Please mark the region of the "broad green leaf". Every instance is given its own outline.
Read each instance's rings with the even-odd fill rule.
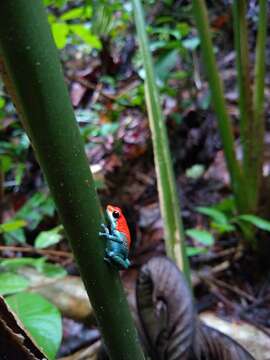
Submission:
[[[210,232],[203,230],[196,229],[194,228],[195,229],[190,229],[186,230],[186,234],[196,241],[206,246],[211,246],[213,245],[215,241],[213,236]]]
[[[2,272],[4,273],[0,273],[0,295],[4,295],[11,294],[25,290],[26,290],[29,285],[29,281],[24,277],[16,274],[7,272]]]
[[[187,250],[187,255],[190,257],[198,255],[206,252],[207,250],[205,248],[195,247],[189,247],[188,245]]]
[[[196,210],[201,213],[208,216],[218,224],[223,225],[225,225],[229,223],[227,218],[225,214],[222,212],[216,209],[208,207],[197,207]]]
[[[101,43],[97,36],[93,35],[90,30],[91,29],[87,29],[84,25],[76,24],[74,25],[70,25],[69,28],[72,32],[82,39],[85,43],[92,47],[92,48],[101,49]]]
[[[37,294],[24,292],[5,298],[8,304],[17,315],[25,327],[30,333],[37,344],[48,357],[51,360],[55,359],[55,357],[60,345],[62,336],[62,332],[61,315],[56,307],[41,296]]]
[[[57,22],[52,24],[52,31],[57,48],[61,49],[64,48],[67,42],[67,40],[69,32],[69,26],[65,23],[61,23]]]
[[[26,266],[30,266],[35,267],[35,263],[38,259],[33,258],[29,257],[25,257],[21,258],[5,259],[0,261],[0,265],[5,268],[12,271],[16,271],[18,268]]]
[[[17,230],[26,226],[26,222],[22,220],[13,220],[15,221],[10,221],[3,224],[0,224],[0,233],[12,232],[13,231]]]
[[[62,226],[60,225],[51,230],[47,231],[43,231],[36,237],[35,242],[35,247],[38,249],[42,249],[56,244],[59,243],[62,238],[62,236],[59,232],[62,230]]]
[[[233,219],[235,219],[235,220],[239,219],[247,222],[253,225],[262,230],[269,231],[270,231],[270,221],[264,219],[254,215],[248,214],[244,215],[240,215]]]
[[[9,271],[15,271],[22,267],[32,267],[34,268],[45,276],[58,278],[66,276],[67,274],[66,270],[64,268],[57,264],[48,263],[45,257],[41,257],[37,259],[29,257],[25,257],[23,258],[5,259],[0,261],[0,266]]]

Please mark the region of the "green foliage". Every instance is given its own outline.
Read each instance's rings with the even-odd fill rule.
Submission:
[[[62,238],[62,237],[61,233],[63,229],[62,225],[60,225],[48,231],[41,231],[35,240],[35,246],[37,249],[41,249],[46,248],[50,246],[54,245],[60,242]]]
[[[264,219],[260,217],[250,214],[244,214],[242,215],[237,216],[239,217],[234,218],[234,221],[243,221],[249,223],[253,225],[259,229],[270,232],[270,221]]]
[[[186,235],[187,235],[195,241],[196,245],[197,246],[188,246],[187,249],[187,253],[189,257],[201,254],[207,252],[210,247],[214,245],[215,240],[213,235],[209,232],[208,231],[195,228],[191,229],[187,229],[186,231]]]
[[[20,186],[25,170],[25,165],[27,153],[29,149],[30,143],[28,138],[26,134],[22,130],[18,122],[13,120],[9,126],[12,132],[12,136],[9,142],[4,139],[0,141],[0,163],[1,169],[4,175],[9,175],[9,179],[8,186]],[[12,113],[5,113],[2,115],[8,116],[12,116]],[[4,125],[3,127],[4,131],[5,129]]]
[[[17,315],[25,327],[29,332],[37,344],[48,357],[49,360],[55,359],[58,350],[62,339],[62,330],[61,315],[56,307],[41,296],[37,294],[23,292],[6,298],[6,301],[11,308]]]
[[[59,1],[55,3],[50,2],[44,5],[54,5],[60,9],[60,15],[56,16],[54,12],[50,12],[48,17],[56,45],[59,49],[63,49],[67,44],[82,44],[82,43],[88,47],[88,49],[101,49],[101,43],[98,37],[94,35],[91,29],[91,20],[93,11],[92,6],[88,3],[83,2],[78,6],[70,9],[66,8],[62,9],[64,3],[63,1]]]
[[[190,229],[186,230],[186,234],[198,243],[207,246],[213,246],[215,240],[214,239],[213,235],[207,231],[194,228],[195,229]]]
[[[229,198],[216,205],[212,207],[198,207],[197,211],[207,216],[211,219],[210,226],[212,230],[219,234],[234,232],[240,230],[244,235],[251,234],[250,230],[250,226],[265,231],[270,231],[270,221],[267,220],[255,215],[251,214],[245,214],[237,215],[237,210],[233,201],[232,198]],[[254,236],[253,234],[251,241],[254,246],[255,246]]]
[[[19,258],[7,259],[0,260],[1,271],[12,272],[14,273],[20,270],[20,268],[27,267],[32,267],[34,268],[45,276],[58,278],[66,276],[66,270],[62,267],[56,264],[48,263],[45,257],[36,258],[28,257]]]
[[[0,225],[0,232],[4,233],[4,239],[7,244],[12,244],[17,242],[22,243],[26,242],[25,234],[23,228],[26,227],[30,230],[34,230],[46,216],[53,216],[55,210],[55,206],[53,201],[51,197],[47,194],[41,192],[37,192],[24,204],[11,220],[4,224]]]
[[[14,221],[9,221],[5,223],[1,224],[0,225],[0,234],[2,233],[6,233],[15,231],[24,227],[27,223],[23,220],[12,220]]]
[[[23,276],[15,274],[10,272],[6,272],[2,273],[0,271],[0,295],[6,295],[16,293],[27,289],[29,285],[29,280],[28,280]]]
[[[235,227],[231,224],[229,219],[225,213],[215,208],[205,207],[198,207],[197,210],[199,212],[210,217],[212,221],[211,226],[216,229],[221,233],[225,232],[229,232],[235,230]]]
[[[204,165],[198,164],[193,165],[193,166],[186,170],[186,175],[187,177],[192,179],[196,179],[200,178],[203,174],[205,170],[205,169]]]

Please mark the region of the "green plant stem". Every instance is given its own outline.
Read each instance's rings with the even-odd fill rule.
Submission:
[[[250,175],[251,163],[253,156],[252,144],[253,144],[252,138],[254,135],[254,131],[252,95],[252,85],[250,75],[250,67],[248,45],[248,30],[246,16],[247,5],[246,4],[246,0],[234,0],[233,5],[234,27],[234,33],[236,54],[237,72],[239,95],[240,125],[240,131],[243,159],[243,171],[247,180],[246,195],[250,201],[246,211],[251,213],[256,205],[252,199],[252,190],[250,186]]]
[[[41,0],[11,0],[0,2],[0,46],[4,63],[3,76],[36,153],[38,159],[49,185],[77,262],[92,305],[94,309],[111,359],[119,360],[144,359],[119,278],[118,272],[104,261],[104,243],[98,236],[101,220],[99,203],[81,138],[65,84],[60,63]]]
[[[193,10],[200,38],[204,64],[208,79],[211,92],[212,101],[214,109],[217,115],[219,129],[222,142],[228,170],[230,175],[231,182],[238,210],[240,213],[246,211],[247,198],[245,192],[245,184],[241,168],[236,158],[234,146],[234,140],[230,117],[227,110],[225,101],[223,85],[219,75],[213,49],[213,46],[210,33],[208,15],[204,0],[192,0]]]
[[[252,193],[252,199],[256,206],[255,211],[258,204],[261,187],[262,173],[262,169],[264,153],[264,138],[265,130],[264,107],[264,98],[265,100],[264,91],[265,86],[266,48],[267,24],[267,0],[259,0],[259,9],[258,28],[256,44],[255,76],[253,98],[253,121],[252,134],[251,138],[252,142],[250,158],[249,165],[250,163],[250,177],[251,181],[250,186]]]
[[[140,0],[133,0],[133,8],[138,36],[140,46],[146,75],[145,90],[146,101],[152,137],[158,186],[162,217],[164,222],[166,251],[168,256],[173,259],[184,273],[190,284],[191,282],[189,264],[185,248],[185,239],[178,197],[171,160],[165,123],[164,118],[162,114],[159,97],[154,74],[152,60],[149,48],[142,6]]]

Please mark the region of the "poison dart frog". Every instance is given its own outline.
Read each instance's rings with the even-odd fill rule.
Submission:
[[[104,237],[107,241],[104,260],[114,265],[119,269],[127,269],[131,263],[128,258],[131,242],[130,231],[126,220],[120,208],[112,205],[107,205],[106,212],[109,222],[108,228],[105,224],[101,224],[104,231],[99,233],[100,236]]]

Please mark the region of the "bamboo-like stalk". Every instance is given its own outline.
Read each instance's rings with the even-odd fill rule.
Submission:
[[[154,74],[152,60],[149,48],[142,6],[140,0],[133,0],[133,8],[139,43],[143,60],[146,75],[145,86],[145,91],[146,101],[152,137],[156,170],[161,211],[164,224],[166,251],[168,256],[173,259],[184,273],[191,284],[189,264],[185,248],[185,239],[179,203],[171,160],[165,123],[161,109],[158,91]]]
[[[245,192],[245,183],[241,168],[236,158],[234,146],[234,140],[230,117],[227,110],[225,101],[223,84],[220,78],[213,50],[213,46],[210,33],[208,16],[206,6],[204,0],[192,0],[193,7],[193,11],[196,22],[199,35],[200,36],[204,65],[207,75],[211,92],[212,101],[214,109],[217,115],[219,129],[222,142],[227,165],[236,202],[239,213],[245,211],[247,207],[247,198]]]
[[[38,159],[49,185],[68,237],[94,310],[111,359],[120,360],[140,360],[144,359],[119,278],[118,273],[104,261],[104,243],[98,236],[101,219],[99,209],[99,203],[81,138],[65,84],[56,48],[54,44],[48,23],[46,13],[41,0],[11,0],[0,2],[0,44],[4,66],[4,80],[30,138]]]
[[[250,72],[250,66],[248,44],[248,30],[246,16],[247,7],[246,0],[234,0],[233,5],[234,29],[234,34],[236,54],[237,71],[237,75],[239,94],[240,125],[240,134],[243,158],[243,171],[247,180],[246,195],[249,200],[248,208],[245,210],[248,212],[254,210],[254,201],[252,201],[251,197],[252,190],[250,184],[251,177],[250,172],[253,153],[252,145],[253,145],[252,137],[254,136],[253,121],[252,87]]]
[[[264,112],[264,98],[265,100],[264,92],[265,84],[266,52],[267,21],[267,14],[268,7],[267,0],[259,0],[259,13],[256,46],[255,76],[253,95],[253,131],[251,135],[252,147],[252,152],[250,155],[250,175],[251,181],[250,185],[252,198],[256,210],[258,204],[261,187],[264,144],[265,125]]]

